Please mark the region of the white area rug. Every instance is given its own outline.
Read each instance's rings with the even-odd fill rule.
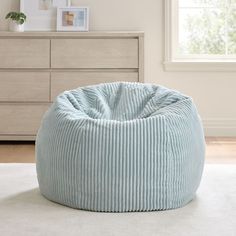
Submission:
[[[172,235],[177,236],[236,236],[236,165],[206,165],[202,182],[197,194],[195,200],[182,209],[167,211],[140,213],[95,213],[71,209],[51,202],[42,197],[39,192],[36,176],[34,164],[0,164],[0,236],[6,236],[10,235],[19,236],[31,236],[38,235],[47,236],[47,235],[68,236],[72,235],[81,236],[158,236]]]

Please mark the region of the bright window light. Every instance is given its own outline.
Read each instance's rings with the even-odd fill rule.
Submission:
[[[177,41],[175,51],[176,56],[180,58],[231,58],[236,58],[236,0],[177,0],[176,8],[177,23],[176,28],[178,29],[176,37],[174,37]]]

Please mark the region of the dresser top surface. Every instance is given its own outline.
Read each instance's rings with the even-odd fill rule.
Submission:
[[[28,38],[26,37],[32,38],[36,37],[37,38],[54,38],[52,37],[59,38],[69,37],[72,38],[92,38],[90,37],[98,38],[102,38],[106,37],[110,38],[117,37],[123,38],[124,37],[133,38],[142,37],[144,36],[144,32],[140,31],[100,31],[80,32],[65,32],[45,31],[34,31],[18,32],[0,31],[0,37],[15,38]]]

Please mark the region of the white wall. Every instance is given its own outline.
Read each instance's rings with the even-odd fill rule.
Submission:
[[[162,67],[164,43],[164,38],[163,5],[164,1],[160,0],[72,0],[73,4],[87,5],[90,7],[91,19],[90,30],[140,30],[145,31],[145,78],[146,82],[160,84],[177,89],[193,97],[196,103],[205,125],[207,135],[215,135],[236,136],[236,73],[228,72],[230,73],[196,72],[164,72]],[[19,0],[0,0],[0,30],[7,30],[7,22],[3,19],[7,12],[11,10],[17,10],[19,6]]]

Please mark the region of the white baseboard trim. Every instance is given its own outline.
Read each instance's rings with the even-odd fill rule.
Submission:
[[[203,119],[203,123],[205,134],[205,136],[214,136],[231,137],[236,137],[236,119]]]

